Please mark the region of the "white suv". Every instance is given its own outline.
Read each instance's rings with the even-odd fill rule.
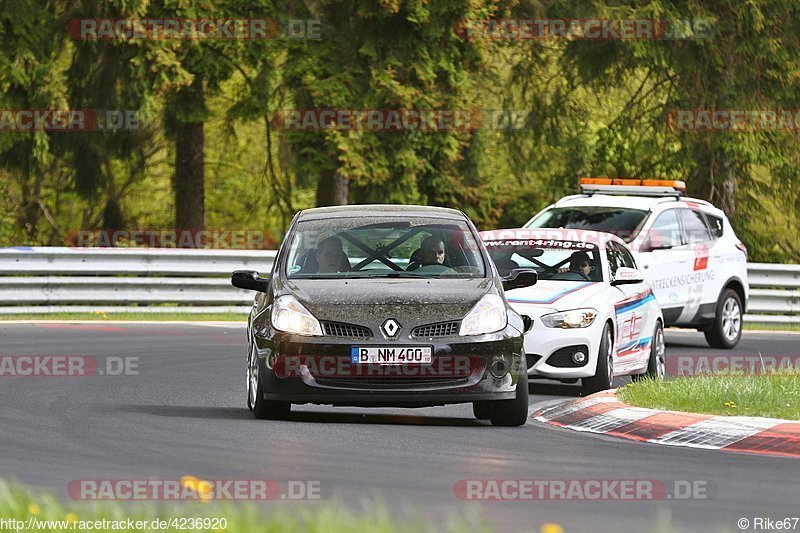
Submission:
[[[719,348],[734,348],[741,338],[743,318],[749,293],[747,278],[747,250],[735,234],[725,214],[706,201],[682,197],[686,186],[682,181],[597,178],[581,178],[582,194],[565,197],[542,211],[524,225],[528,228],[563,228],[588,229],[613,233],[627,242],[645,279],[651,284],[667,325],[694,328],[703,331],[709,345]]]

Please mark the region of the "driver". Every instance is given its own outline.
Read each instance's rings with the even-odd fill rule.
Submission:
[[[591,265],[591,260],[586,252],[582,251],[578,251],[571,254],[569,267],[563,267],[559,269],[559,273],[572,272],[577,272],[588,278],[590,275],[592,270]]]
[[[433,265],[443,265],[446,252],[444,243],[441,238],[434,236],[430,236],[422,241],[420,251],[420,256],[419,260],[413,262],[407,269],[408,271],[415,270],[422,266]]]

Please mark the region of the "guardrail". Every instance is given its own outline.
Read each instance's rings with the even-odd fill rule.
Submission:
[[[0,314],[72,312],[179,312],[191,313],[247,312],[252,304],[253,292],[232,288],[229,279],[230,273],[237,269],[257,270],[263,273],[271,271],[276,252],[252,250],[187,250],[183,249],[19,247],[0,249]],[[800,323],[800,265],[762,264],[753,263],[748,265],[750,297],[746,319],[753,322]]]
[[[0,249],[0,314],[79,312],[164,312],[203,313],[248,312],[252,304],[253,292],[231,287],[230,273],[237,269],[249,269],[267,273],[271,271],[276,251],[244,250],[188,250],[184,249],[19,247]]]
[[[748,279],[751,290],[748,305],[748,314],[744,319],[754,322],[781,323],[800,323],[800,265],[765,264],[761,263],[749,263],[748,268]]]

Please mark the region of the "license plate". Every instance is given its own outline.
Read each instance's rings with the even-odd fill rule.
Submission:
[[[411,364],[428,364],[432,363],[432,347],[407,347],[395,346],[387,347],[377,346],[361,347],[353,346],[351,349],[351,364],[371,364],[388,365]]]

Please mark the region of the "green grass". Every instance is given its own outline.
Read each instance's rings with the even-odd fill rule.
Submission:
[[[800,370],[788,369],[756,375],[746,375],[742,373],[731,373],[702,375],[691,377],[680,377],[664,381],[645,380],[627,385],[619,391],[618,396],[623,402],[640,407],[722,415],[753,416],[800,420]]]
[[[247,322],[247,313],[220,313],[206,314],[171,312],[148,313],[144,312],[117,313],[87,312],[85,313],[52,313],[30,314],[8,314],[0,315],[0,320],[90,320],[103,321],[107,320],[136,321],[220,321]]]
[[[754,330],[777,331],[800,331],[800,323],[788,323],[784,324],[768,323],[754,323],[744,322],[744,330]]]
[[[151,529],[150,525],[156,517],[166,521],[175,518],[215,518],[227,520],[226,528],[197,528],[190,531],[281,533],[286,532],[349,533],[353,531],[366,531],[382,533],[407,532],[439,532],[491,531],[490,527],[473,512],[458,517],[444,518],[440,524],[434,524],[419,517],[405,518],[400,522],[391,517],[382,503],[369,506],[370,512],[356,513],[344,507],[326,503],[310,506],[305,502],[297,502],[291,506],[278,502],[268,502],[260,506],[249,503],[162,503],[158,505],[140,502],[123,505],[115,502],[62,502],[47,492],[39,493],[25,488],[18,484],[0,480],[0,518],[26,521],[33,517],[40,521],[76,521],[75,531],[88,531],[87,527],[78,529],[82,521],[125,521],[129,519],[148,522],[144,529],[122,527],[113,531],[122,532],[175,531],[179,529]],[[39,521],[40,528],[35,527],[30,531],[63,531],[69,527],[60,528],[53,523],[48,529]],[[89,528],[94,531],[112,531],[112,526],[105,528]],[[16,531],[6,523],[0,531]],[[26,531],[24,524],[19,531]]]

